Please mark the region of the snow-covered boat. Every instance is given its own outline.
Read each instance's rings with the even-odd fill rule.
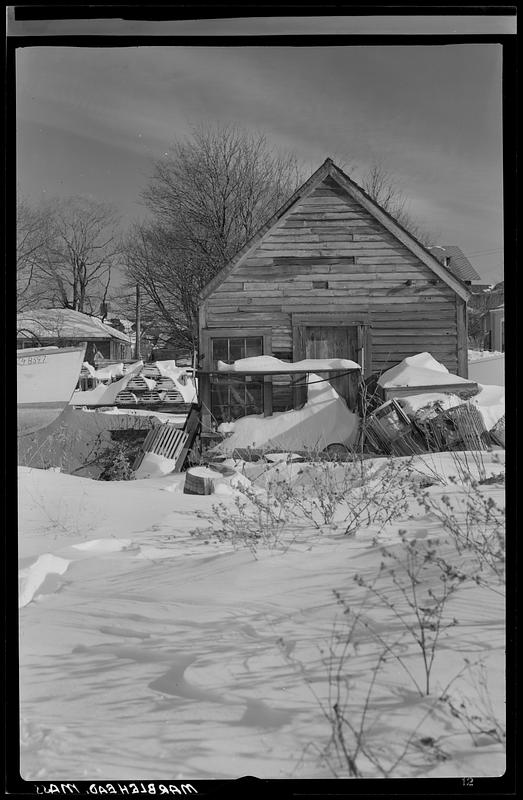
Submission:
[[[17,429],[19,435],[29,434],[41,429],[54,422],[68,405],[78,381],[85,355],[86,345],[75,347],[42,347],[17,350]]]

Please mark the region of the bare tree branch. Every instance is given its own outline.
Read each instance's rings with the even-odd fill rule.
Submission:
[[[150,222],[137,226],[128,238],[126,250],[127,265],[126,270],[129,280],[140,283],[144,296],[158,312],[162,325],[171,338],[192,347],[196,347],[198,336],[198,293],[243,246],[301,183],[296,160],[293,156],[278,155],[271,150],[263,136],[250,134],[233,126],[195,127],[192,136],[173,145],[167,157],[157,162],[153,177],[142,195],[153,217]]]

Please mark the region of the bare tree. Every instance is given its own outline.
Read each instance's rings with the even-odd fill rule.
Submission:
[[[154,223],[143,223],[135,226],[126,243],[126,269],[129,289],[138,283],[142,290],[141,318],[144,335],[154,328],[159,336],[162,332],[178,344],[196,347],[198,336],[197,324],[198,294],[209,278],[209,270],[200,263],[195,264],[190,251],[185,252],[176,233]],[[127,311],[130,312],[134,301],[132,297],[127,304]]]
[[[27,199],[20,197],[17,202],[17,242],[16,265],[17,289],[17,311],[21,311],[38,303],[44,292],[43,288],[39,279],[39,270],[45,259],[52,235],[49,214],[46,209],[33,207]]]
[[[73,309],[81,312],[92,313],[106,300],[113,269],[121,260],[122,247],[118,230],[118,220],[115,210],[111,205],[82,197],[75,197],[52,202],[48,208],[51,229],[51,233],[45,248],[45,256],[39,264],[39,282],[45,287],[44,294],[46,301],[53,306]]]
[[[433,236],[418,225],[409,211],[407,198],[400,187],[395,176],[386,170],[381,163],[375,161],[364,174],[361,185],[365,192],[386,211],[404,228],[419,241],[422,245],[427,246],[434,244]]]
[[[157,162],[154,173],[142,196],[152,215],[152,222],[136,226],[127,243],[127,273],[130,280],[141,284],[146,302],[151,301],[173,338],[192,346],[197,342],[197,313],[198,293],[288,198],[300,183],[296,158],[274,153],[263,135],[253,134],[232,126],[195,127],[191,136],[174,144],[166,157]]]

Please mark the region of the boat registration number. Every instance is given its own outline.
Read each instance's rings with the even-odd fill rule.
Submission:
[[[46,355],[41,355],[37,356],[29,356],[17,358],[17,366],[23,366],[36,364],[40,364],[45,362],[47,357]]]

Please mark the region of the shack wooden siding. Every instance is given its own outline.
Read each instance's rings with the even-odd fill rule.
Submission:
[[[372,330],[372,371],[380,371],[408,356],[426,350],[453,372],[458,370],[458,295],[331,178],[327,177],[310,195],[302,199],[268,231],[254,250],[234,267],[229,275],[204,302],[204,313],[207,329],[237,327],[242,329],[267,326],[272,327],[272,351],[280,357],[292,357],[292,314],[316,314],[329,315],[370,325]]]

